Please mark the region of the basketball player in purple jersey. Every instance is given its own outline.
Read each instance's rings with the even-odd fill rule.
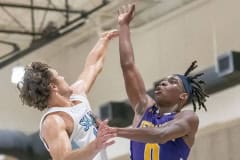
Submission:
[[[173,75],[163,79],[158,83],[156,84],[154,93],[155,95],[155,101],[147,94],[143,80],[135,64],[133,50],[130,38],[130,31],[129,24],[132,20],[135,7],[136,6],[132,4],[119,9],[119,14],[118,18],[120,34],[119,41],[121,67],[124,76],[126,91],[131,105],[135,113],[133,124],[132,123],[133,128],[111,128],[116,131],[118,136],[131,139],[131,160],[187,160],[190,150],[194,143],[195,135],[198,129],[199,120],[197,115],[195,114],[196,106],[195,100],[199,104],[199,110],[202,106],[206,110],[204,103],[207,96],[203,90],[201,84],[205,82],[197,79],[203,74],[199,74],[194,76],[190,76],[189,73],[197,67],[196,62],[193,62],[184,75]],[[194,107],[194,111],[189,110],[181,111],[188,102],[192,102]]]

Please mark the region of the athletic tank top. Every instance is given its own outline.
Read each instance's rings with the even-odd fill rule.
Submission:
[[[70,98],[71,101],[81,101],[81,103],[71,107],[52,107],[48,109],[46,113],[42,116],[40,123],[40,137],[46,148],[48,151],[48,147],[43,138],[41,135],[41,132],[42,124],[47,115],[51,113],[58,112],[63,112],[69,115],[72,119],[74,123],[74,126],[73,131],[70,137],[70,141],[72,146],[72,150],[77,149],[85,146],[96,138],[97,132],[96,120],[95,119],[92,113],[88,99],[84,96],[80,95],[72,95]],[[94,158],[93,160],[106,160],[107,158],[106,152],[107,151],[103,150],[97,154]]]
[[[184,138],[177,138],[172,140],[171,140],[163,144],[151,143],[143,143],[135,141],[131,141],[130,143],[131,155],[131,160],[187,160],[190,150],[189,148],[183,139]],[[144,114],[142,119],[138,125],[137,128],[151,127],[157,127],[163,125],[165,123],[174,119],[175,113],[165,113],[164,115],[160,116],[159,117],[158,110],[155,106],[153,106],[148,108]]]

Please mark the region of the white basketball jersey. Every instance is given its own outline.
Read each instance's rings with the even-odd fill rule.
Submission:
[[[74,128],[72,133],[70,137],[71,144],[72,144],[72,150],[83,147],[85,146],[96,138],[97,132],[96,123],[95,119],[92,115],[92,111],[88,100],[85,96],[79,95],[72,95],[70,98],[71,101],[80,101],[82,102],[72,107],[55,107],[49,108],[45,114],[43,116],[40,122],[40,137],[46,148],[48,149],[47,145],[43,139],[41,135],[41,129],[43,121],[46,117],[49,114],[55,112],[62,112],[66,113],[71,117],[72,117],[74,124]],[[94,158],[93,160],[107,160],[106,152],[107,151],[103,150],[97,154]]]

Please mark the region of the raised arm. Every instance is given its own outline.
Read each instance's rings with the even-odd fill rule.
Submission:
[[[119,41],[120,61],[122,70],[125,82],[125,86],[128,97],[132,107],[135,112],[136,113],[142,115],[146,107],[154,103],[152,99],[147,95],[145,87],[144,82],[135,64],[134,57],[133,48],[131,43],[129,23],[130,23],[133,17],[135,6],[136,5],[132,4],[127,7],[126,6],[119,9],[119,13],[118,20],[120,28],[119,29]]]
[[[84,93],[88,93],[90,90],[98,75],[101,71],[103,67],[104,60],[106,52],[106,50],[111,39],[119,35],[117,30],[112,30],[102,34],[102,35],[94,47],[90,52],[87,57],[85,63],[84,68],[78,79],[79,80],[72,85],[73,93],[78,94]]]
[[[138,128],[120,128],[116,129],[117,135],[117,136],[130,139],[137,141],[148,143],[160,143],[162,144],[170,140],[186,136],[191,136],[194,138],[195,133],[197,132],[199,121],[198,116],[192,111],[183,111],[173,120],[159,127]],[[187,144],[191,146],[193,144]]]
[[[46,118],[42,127],[42,131],[41,133],[49,149],[50,154],[53,160],[92,160],[96,155],[99,151],[105,148],[114,143],[114,141],[109,141],[109,139],[115,136],[115,135],[111,133],[105,128],[106,124],[105,123],[107,122],[103,122],[100,125],[97,138],[88,144],[84,146],[83,146],[79,149],[72,150],[70,141],[65,122],[64,121],[59,115],[51,115]]]

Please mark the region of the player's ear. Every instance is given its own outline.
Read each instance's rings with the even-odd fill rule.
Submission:
[[[186,104],[187,101],[189,96],[187,93],[181,93],[179,96],[181,106],[184,106],[182,105]]]

